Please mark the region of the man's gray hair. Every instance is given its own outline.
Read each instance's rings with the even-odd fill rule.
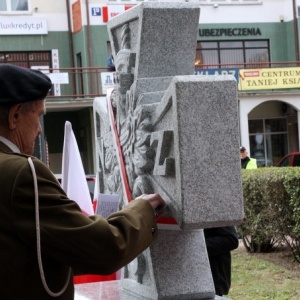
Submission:
[[[0,126],[3,127],[7,127],[8,125],[8,117],[9,111],[11,106],[5,105],[0,105]]]
[[[8,126],[8,119],[10,108],[16,104],[10,105],[12,104],[6,105],[8,104],[3,104],[1,105],[0,106],[0,126],[3,127],[7,128]],[[34,107],[36,103],[36,101],[30,101],[22,104],[22,108],[21,108],[23,113],[29,113]]]

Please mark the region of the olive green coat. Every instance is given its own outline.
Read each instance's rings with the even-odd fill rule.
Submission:
[[[50,289],[54,292],[60,291],[66,282],[69,266],[83,273],[106,274],[113,273],[129,262],[150,245],[155,238],[157,233],[155,219],[151,205],[145,200],[134,200],[124,209],[111,215],[108,219],[97,216],[86,217],[81,212],[77,204],[73,201],[69,200],[50,170],[38,159],[32,158],[36,169],[38,184],[42,263],[45,273],[46,281]],[[11,153],[5,145],[0,141],[0,299],[7,300],[19,300],[74,299],[74,288],[71,275],[67,290],[59,297],[53,298],[47,294],[43,286],[38,266],[34,192],[33,179],[26,155]]]

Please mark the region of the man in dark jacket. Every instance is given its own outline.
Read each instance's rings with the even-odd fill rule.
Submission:
[[[210,228],[204,229],[205,240],[212,274],[215,287],[216,294],[219,296],[227,295],[229,291],[231,283],[231,251],[237,248],[239,243],[235,227],[233,226],[224,227]]]
[[[115,67],[113,55],[110,55],[107,60],[107,71],[112,72],[116,71],[116,68]]]

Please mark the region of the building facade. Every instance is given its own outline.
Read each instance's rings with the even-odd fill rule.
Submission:
[[[195,74],[200,76],[228,74],[236,77],[238,88],[241,144],[247,148],[251,156],[256,158],[260,166],[275,165],[286,153],[299,150],[300,73],[299,58],[299,43],[298,0],[190,0],[199,4],[201,9],[195,60]],[[46,101],[47,113],[44,119],[44,131],[48,147],[50,168],[56,173],[60,173],[65,120],[71,121],[80,148],[86,173],[94,173],[95,162],[92,103],[96,96],[104,97],[106,85],[111,84],[111,78],[107,68],[107,59],[111,53],[106,24],[109,19],[142,2],[138,0],[109,0],[105,1],[93,0],[3,0],[0,4],[0,63],[11,63],[26,67],[37,68],[49,74],[53,82],[53,86]]]

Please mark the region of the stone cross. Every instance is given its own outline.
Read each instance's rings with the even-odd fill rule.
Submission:
[[[153,3],[145,2],[110,20],[108,27],[116,68],[114,75],[115,89],[109,94],[107,104],[101,99],[94,100],[94,115],[96,127],[98,173],[100,192],[117,194],[121,195],[120,208],[133,198],[143,193],[159,193],[167,201],[167,209],[160,221],[158,240],[148,249],[122,270],[122,293],[130,295],[130,299],[209,299],[215,299],[213,283],[208,260],[202,228],[239,224],[243,217],[243,211],[239,149],[239,131],[236,80],[231,76],[194,76],[194,65],[200,9],[196,4],[186,3]]]

